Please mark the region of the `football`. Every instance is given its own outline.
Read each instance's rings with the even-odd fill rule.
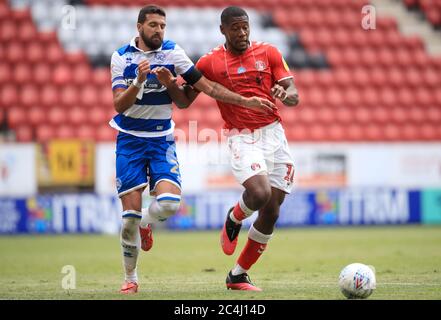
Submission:
[[[360,263],[352,263],[343,268],[339,276],[339,287],[344,296],[349,299],[364,299],[370,296],[373,292],[376,287],[376,279],[374,269],[373,267]]]

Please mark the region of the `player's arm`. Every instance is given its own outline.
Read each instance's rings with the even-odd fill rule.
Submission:
[[[168,69],[163,67],[153,69],[152,73],[156,74],[160,83],[167,87],[167,89],[172,98],[179,107],[182,108],[188,107],[194,100],[197,96],[199,92],[203,92],[216,100],[227,103],[242,106],[259,111],[271,111],[275,107],[273,103],[265,99],[258,97],[252,97],[248,98],[240,95],[229,90],[220,84],[206,79],[195,67],[193,75],[185,79],[191,86],[183,87],[177,85],[176,80]]]
[[[138,69],[138,75],[129,87],[125,89],[123,88],[117,88],[113,90],[113,98],[114,106],[115,110],[119,113],[123,113],[125,111],[134,104],[137,98],[138,92],[142,89],[143,83],[146,79],[147,75],[150,71],[150,65],[148,61],[144,60],[139,64]]]
[[[171,72],[167,68],[163,67],[156,67],[151,72],[156,75],[159,82],[166,87],[169,94],[176,106],[181,109],[189,107],[196,98],[199,92],[193,91],[195,90],[190,90],[191,86],[187,84],[181,85],[183,86],[177,84],[177,78],[173,76]]]
[[[280,81],[274,85],[271,89],[271,93],[273,97],[278,99],[282,101],[282,103],[288,106],[296,106],[299,102],[299,97],[297,89],[294,84],[294,82],[292,78],[288,78]]]

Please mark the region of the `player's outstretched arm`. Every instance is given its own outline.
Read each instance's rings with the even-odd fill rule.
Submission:
[[[279,99],[283,103],[288,106],[296,106],[299,102],[299,98],[297,89],[295,86],[292,78],[287,78],[289,79],[285,79],[274,85],[272,89],[271,88],[271,93],[273,97]]]
[[[152,70],[152,73],[156,75],[159,82],[166,87],[169,94],[176,106],[181,109],[189,107],[196,98],[199,93],[191,89],[191,86],[185,85],[181,86],[177,84],[177,80],[167,68],[163,67],[157,67]]]
[[[205,93],[211,97],[219,101],[231,104],[238,105],[251,109],[262,112],[272,112],[272,109],[276,107],[272,102],[266,99],[258,97],[252,97],[248,98],[240,95],[229,90],[220,84],[209,80],[205,77],[201,77],[199,81],[198,81],[193,85],[196,89]]]

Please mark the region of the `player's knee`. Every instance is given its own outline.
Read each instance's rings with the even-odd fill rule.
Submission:
[[[161,201],[158,201],[158,204],[161,209],[160,218],[161,220],[165,220],[174,215],[179,209],[180,205],[180,201],[170,201],[165,200]]]
[[[260,208],[262,207],[270,200],[271,196],[271,189],[268,185],[268,187],[264,187],[256,188],[250,191],[249,193],[253,201],[254,205],[254,207]]]

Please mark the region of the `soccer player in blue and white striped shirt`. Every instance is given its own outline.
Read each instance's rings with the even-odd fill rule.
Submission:
[[[174,76],[179,75],[192,87],[220,101],[263,111],[275,107],[270,101],[256,97],[244,97],[230,91],[221,85],[205,78],[195,67],[182,48],[172,41],[163,39],[166,25],[166,14],[162,8],[155,6],[147,6],[140,10],[137,25],[139,36],[132,39],[130,43],[114,52],[111,61],[112,85],[115,110],[119,113],[110,122],[111,126],[119,131],[116,149],[116,160],[117,190],[123,206],[121,240],[125,278],[121,293],[137,293],[138,283],[136,267],[140,245],[145,252],[150,249],[153,243],[151,224],[157,221],[163,221],[178,211],[181,195],[181,180],[173,133],[174,125],[172,118],[172,100],[181,108],[187,107],[186,102],[180,100],[180,96],[167,91],[167,85],[163,86],[158,80],[156,71],[166,67]],[[142,193],[147,185],[156,197],[147,210],[142,210]]]

